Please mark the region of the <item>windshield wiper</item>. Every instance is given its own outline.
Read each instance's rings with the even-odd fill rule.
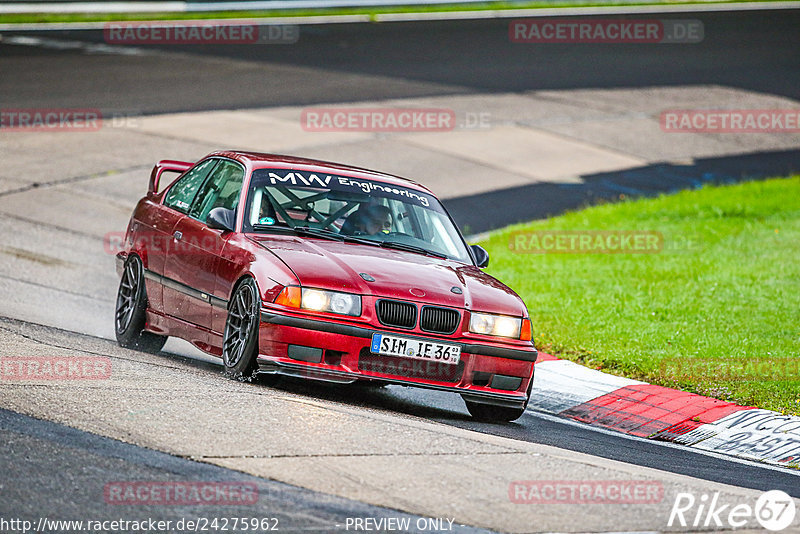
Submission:
[[[302,233],[302,229],[299,233],[296,229],[284,223],[272,224],[263,224],[257,223],[252,225],[253,231],[260,232],[265,232],[283,234],[289,234],[293,235]],[[311,235],[309,234],[301,234],[304,235]],[[322,237],[328,237],[326,236],[319,236]]]
[[[280,226],[261,224],[253,224],[253,230],[274,230],[289,231],[304,236],[316,237],[338,241],[350,242],[374,246],[397,249],[446,259],[446,255],[423,248],[396,241],[381,241],[343,234],[338,233],[327,229],[317,228],[306,226]]]
[[[446,255],[441,253],[432,251],[424,248],[404,243],[396,241],[381,241],[380,245],[386,248],[390,248],[423,254],[440,258],[447,259]]]
[[[344,241],[344,236],[332,231],[324,229],[314,228],[307,226],[295,226],[290,229],[300,235],[317,237],[340,241]]]
[[[314,228],[307,226],[296,226],[291,229],[298,234],[331,239],[340,241],[351,242],[370,245],[379,246],[378,242],[353,236],[342,234],[326,229]]]
[[[265,224],[253,224],[252,228],[257,231],[262,231],[266,230],[277,231],[280,233],[285,233],[289,232],[305,236],[312,236],[339,241],[343,241],[344,237],[337,233],[328,230],[312,228],[307,226],[297,226],[293,227],[288,225],[283,224],[278,226]]]
[[[346,242],[352,242],[356,243],[369,245],[374,246],[380,246],[380,242],[374,240],[347,235],[339,234],[343,237]]]

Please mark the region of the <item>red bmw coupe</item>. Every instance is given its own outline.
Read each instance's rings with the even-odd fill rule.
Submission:
[[[537,352],[532,342],[531,325],[525,304],[512,290],[480,269],[488,265],[488,253],[477,245],[469,246],[442,205],[427,188],[409,180],[355,167],[292,157],[246,152],[214,152],[196,163],[163,160],[153,168],[147,195],[139,201],[130,220],[122,249],[117,255],[117,269],[121,277],[115,312],[115,333],[121,346],[159,351],[169,335],[184,338],[205,352],[221,357],[228,373],[237,379],[260,373],[282,374],[338,383],[369,381],[443,390],[461,394],[472,417],[493,421],[510,421],[522,416],[530,395]],[[158,190],[164,172],[181,173],[168,187]]]

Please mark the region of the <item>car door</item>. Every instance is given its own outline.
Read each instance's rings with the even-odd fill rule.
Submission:
[[[146,277],[147,291],[150,307],[159,312],[164,312],[163,297],[163,277],[165,273],[166,257],[173,238],[173,230],[180,220],[184,217],[196,194],[211,170],[218,162],[214,160],[206,160],[197,164],[174,183],[165,196],[163,203],[156,205],[150,210],[147,221],[142,221],[145,228],[136,229],[136,238],[144,241],[147,252],[146,266]]]
[[[165,268],[165,276],[169,278],[172,286],[168,292],[165,287],[164,304],[170,315],[206,329],[211,329],[212,305],[217,302],[213,299],[218,264],[222,250],[230,234],[207,227],[206,221],[211,210],[217,206],[236,211],[244,175],[244,166],[234,161],[220,158],[195,196],[186,216],[180,219],[174,228],[172,244],[169,248]]]

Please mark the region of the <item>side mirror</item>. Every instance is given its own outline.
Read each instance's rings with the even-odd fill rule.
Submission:
[[[209,213],[206,222],[207,226],[212,229],[222,230],[224,232],[233,232],[235,227],[235,211],[221,207],[215,207]]]
[[[478,245],[472,245],[470,246],[477,265],[480,268],[486,268],[489,264],[489,255],[487,251]]]

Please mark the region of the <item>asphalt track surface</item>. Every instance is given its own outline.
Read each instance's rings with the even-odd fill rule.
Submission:
[[[336,497],[139,447],[53,423],[32,418],[0,408],[0,440],[3,444],[2,499],[0,503],[0,517],[21,519],[37,523],[39,518],[111,521],[123,518],[128,521],[146,521],[149,517],[176,525],[180,520],[201,521],[205,518],[246,518],[269,519],[265,524],[283,532],[328,532],[342,529],[348,517],[407,518],[414,524],[417,516]],[[206,505],[144,506],[109,506],[103,498],[106,482],[120,479],[167,482],[234,483],[254,488],[256,503]],[[459,532],[488,532],[468,527],[459,527]]]
[[[704,25],[705,40],[692,44],[556,44],[538,45],[511,43],[508,34],[509,20],[491,20],[319,25],[301,27],[299,42],[291,45],[220,45],[164,46],[160,49],[186,53],[184,57],[88,55],[79,52],[0,46],[0,70],[14,74],[0,79],[0,100],[6,107],[94,107],[109,111],[134,111],[152,113],[348,102],[427,95],[591,88],[640,87],[716,84],[799,99],[800,87],[800,9],[736,13],[716,12],[657,16],[663,18],[700,20]],[[46,33],[52,37],[103,42],[102,31]],[[249,66],[200,63],[199,56],[249,61]]]
[[[689,45],[552,45],[536,47],[508,43],[507,21],[482,21],[316,26],[303,29],[299,43],[291,46],[167,47],[184,55],[115,56],[0,44],[0,73],[0,93],[2,107],[95,107],[106,111],[148,113],[346,102],[412,96],[580,88],[646,87],[661,85],[719,84],[800,99],[800,11],[762,11],[746,13],[702,13],[669,17],[702,19],[706,37],[702,43]],[[530,412],[509,426],[478,424],[468,418],[459,397],[397,387],[368,392],[287,381],[277,386],[297,393],[421,416],[458,427],[559,447],[728,484],[757,489],[780,489],[800,498],[797,475],[704,455],[684,449],[592,430]],[[9,486],[27,476],[60,476],[44,493],[3,492],[3,512],[46,498],[54,511],[85,510],[93,503],[60,499],[64,486],[85,487],[108,479],[108,470],[140,472],[142,480],[155,468],[189,478],[231,477],[232,472],[180,459],[0,410],[0,428],[5,454],[28,470],[3,475]],[[727,158],[701,163],[690,169],[654,168],[627,177],[630,187],[645,194],[661,190],[657,177],[666,170],[685,176],[685,187],[696,185],[697,176],[710,174],[721,180],[773,175],[800,168],[800,154],[792,151]],[[333,521],[345,514],[380,516],[383,510],[282,485],[269,488],[267,505],[285,511],[289,503],[306,507],[314,517]],[[543,202],[534,215],[549,215],[608,194],[590,184],[537,191]],[[449,204],[460,224],[488,198],[480,195],[451,200]],[[98,32],[53,34],[57,38],[102,41]],[[519,198],[520,191],[508,190],[485,194]],[[227,67],[226,58],[247,61],[249,66]],[[197,360],[196,365],[218,373],[219,367]],[[472,228],[483,229],[477,219]]]
[[[10,73],[0,77],[0,102],[7,108],[54,107],[99,108],[105,113],[151,114],[172,112],[354,102],[389,98],[562,89],[633,88],[720,85],[800,100],[800,10],[688,13],[657,16],[664,19],[693,19],[703,22],[704,41],[691,44],[523,44],[509,42],[509,20],[428,21],[424,22],[310,25],[301,27],[297,44],[243,45],[141,46],[165,52],[161,55],[113,55],[0,44],[0,72]],[[581,184],[537,184],[448,199],[446,205],[458,224],[473,234],[529,219],[546,217],[620,195],[645,196],[704,184],[785,175],[800,170],[800,150],[786,150],[701,159],[687,164],[662,163],[619,172],[582,176]],[[103,43],[102,30],[74,32],[54,31],[35,34],[53,39]],[[485,213],[490,205],[504,205],[503,211]]]
[[[795,497],[800,497],[800,475],[780,469],[766,469],[754,464],[740,463],[733,470],[730,458],[706,456],[680,446],[632,438],[613,432],[599,432],[586,425],[566,422],[550,416],[529,410],[517,421],[507,424],[477,423],[467,414],[460,397],[451,394],[395,386],[371,391],[360,388],[344,388],[315,383],[309,383],[287,378],[270,387],[284,388],[288,391],[360,406],[378,407],[397,413],[404,413],[475,431],[587,453],[597,456],[727,484],[761,490],[780,489]]]

